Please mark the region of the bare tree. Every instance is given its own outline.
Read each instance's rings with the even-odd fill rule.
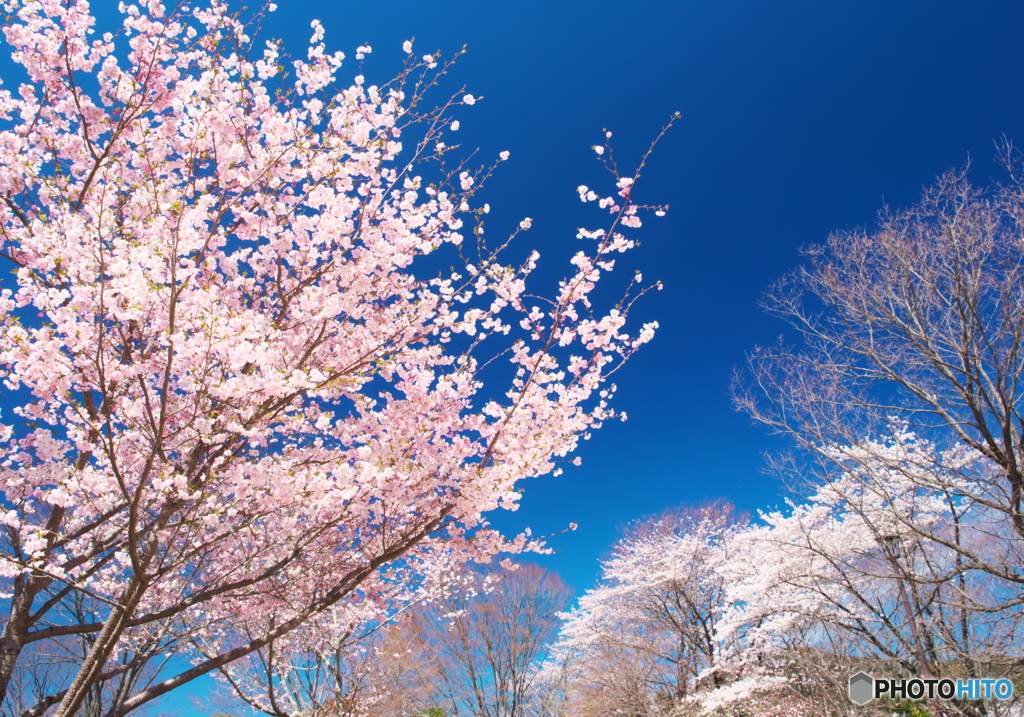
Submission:
[[[89,654],[95,640],[94,633],[84,632],[63,635],[55,639],[32,642],[26,647],[22,660],[13,671],[6,700],[0,707],[0,717],[38,717],[50,710],[64,695],[72,679]],[[109,710],[118,708],[135,689],[152,684],[169,657],[153,657],[157,645],[169,651],[174,650],[176,642],[170,630],[129,630],[124,643],[124,649],[88,690],[79,713],[84,717],[100,717]],[[50,598],[63,592],[65,598],[56,613],[66,625],[85,626],[96,621],[99,610],[96,600],[81,592],[62,591],[50,584],[40,593]]]
[[[426,600],[381,622],[361,611],[336,610],[220,671],[230,690],[222,698],[229,710],[241,705],[273,717],[421,717],[434,715],[488,717],[524,717],[535,672],[534,664],[557,629],[557,613],[567,605],[571,591],[559,577],[532,564],[513,571],[460,570],[425,592]]]
[[[536,671],[536,663],[557,633],[559,622],[557,614],[569,604],[571,590],[558,575],[533,564],[525,564],[512,572],[473,573],[465,586],[412,612],[410,619],[402,625],[421,664],[420,678],[433,688],[431,707],[444,709],[449,717],[523,717],[528,714],[530,690]]]
[[[866,446],[866,438],[901,432],[922,435],[944,449],[916,460],[905,456],[892,465],[929,491],[948,495],[960,514],[975,513],[974,532],[988,534],[990,551],[959,534],[939,534],[910,519],[903,526],[960,553],[962,560],[955,570],[981,569],[1016,584],[1024,583],[1021,543],[1024,535],[1024,189],[1007,146],[1006,164],[1015,183],[983,192],[969,184],[964,171],[944,174],[912,210],[881,214],[877,230],[833,234],[825,244],[807,249],[807,263],[774,285],[765,306],[793,326],[799,344],[755,349],[749,361],[750,371],[737,377],[734,396],[738,406],[757,420],[796,438],[799,444],[843,470],[850,469],[852,452],[836,453],[835,446]],[[983,460],[935,463],[933,456],[954,454],[956,449],[972,452]],[[861,462],[884,460],[886,456],[860,453]]]
[[[327,619],[289,636],[221,670],[222,678],[229,689],[216,697],[229,712],[239,707],[274,717],[391,717],[420,714],[426,703],[427,692],[413,651],[420,647],[411,641],[407,631],[392,622],[372,624]]]

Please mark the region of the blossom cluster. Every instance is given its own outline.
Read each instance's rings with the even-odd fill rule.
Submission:
[[[576,448],[578,438],[615,414],[607,402],[607,376],[653,335],[654,323],[632,335],[623,309],[600,313],[589,299],[600,277],[612,269],[601,257],[633,246],[617,225],[636,226],[636,208],[624,194],[608,229],[592,232],[556,296],[538,308],[524,301],[538,255],[517,266],[464,236],[483,170],[452,177],[427,165],[454,108],[478,101],[470,94],[425,111],[422,94],[447,69],[434,54],[417,61],[408,42],[406,67],[396,79],[378,87],[359,74],[349,88],[335,89],[345,55],[327,52],[318,22],[304,58],[287,60],[275,40],[248,58],[249,27],[223,3],[168,9],[156,0],[121,7],[123,26],[94,40],[96,21],[85,1],[9,0],[3,34],[26,78],[14,91],[0,91],[0,253],[17,271],[0,293],[0,375],[11,396],[24,397],[0,427],[0,475],[5,527],[0,573],[32,615],[25,633],[59,603],[45,599],[67,588],[98,605],[99,621],[122,626],[91,648],[101,664],[144,644],[171,645],[184,630],[207,657],[281,636],[346,599],[377,606],[408,598],[435,573],[463,561],[537,546],[527,535],[509,540],[487,527],[486,511],[517,507],[519,480],[549,473]],[[507,360],[511,379],[484,383],[483,368],[494,359]],[[456,267],[427,279],[431,254]],[[67,625],[47,634],[75,634]]]
[[[992,484],[988,458],[962,445],[942,447],[893,422],[890,435],[853,444],[821,446],[821,453],[830,457],[830,470],[800,499],[747,523],[714,506],[670,512],[632,528],[602,564],[601,583],[581,596],[576,607],[566,615],[560,637],[541,673],[541,689],[558,687],[564,701],[580,714],[607,712],[626,687],[605,681],[611,664],[629,672],[649,713],[658,715],[657,695],[672,694],[671,706],[681,714],[719,715],[742,709],[759,714],[830,714],[845,708],[845,680],[858,669],[871,670],[883,665],[929,677],[968,661],[997,672],[1020,654],[1021,634],[1017,570],[1024,548],[986,491]]]

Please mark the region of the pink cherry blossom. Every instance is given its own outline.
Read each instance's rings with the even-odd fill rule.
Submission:
[[[61,717],[75,715],[99,674],[130,662],[183,654],[193,665],[168,680],[139,685],[109,716],[118,717],[177,686],[335,615],[378,615],[418,598],[421,586],[466,561],[542,547],[526,534],[508,539],[488,525],[486,512],[518,507],[520,480],[550,473],[576,449],[579,438],[616,415],[602,392],[612,374],[654,331],[650,323],[633,336],[624,309],[602,312],[591,299],[601,275],[600,256],[633,246],[614,226],[591,230],[555,296],[528,308],[538,255],[511,264],[463,225],[477,214],[474,195],[487,172],[440,173],[424,159],[453,119],[417,100],[415,119],[407,105],[440,56],[427,55],[386,84],[340,83],[344,54],[326,52],[323,25],[315,23],[307,52],[289,56],[276,43],[254,44],[249,24],[220,2],[168,9],[155,1],[123,6],[120,31],[93,37],[96,21],[84,0],[18,0],[2,31],[28,81],[0,97],[0,253],[15,271],[0,293],[0,373],[18,404],[0,427],[3,541],[0,570],[10,588],[0,664],[0,698],[40,653],[33,641],[64,651],[79,634],[89,639],[74,676],[47,698]],[[496,379],[483,368],[496,360],[508,366]],[[86,601],[88,616],[70,620],[77,600]]]

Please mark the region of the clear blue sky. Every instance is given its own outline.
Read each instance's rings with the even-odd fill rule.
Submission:
[[[450,53],[469,46],[449,80],[451,91],[462,85],[485,100],[460,112],[460,140],[489,157],[508,149],[512,156],[489,185],[485,199],[494,207],[487,226],[498,235],[527,215],[536,221],[524,240],[540,249],[546,261],[561,261],[576,249],[575,226],[595,223],[574,194],[578,184],[598,185],[603,177],[590,148],[610,128],[620,163],[630,165],[676,109],[683,117],[660,146],[635,197],[673,206],[666,219],[648,222],[632,262],[666,289],[648,296],[636,318],[656,318],[663,326],[657,337],[620,375],[617,407],[629,413],[627,424],[610,423],[582,448],[583,467],[527,483],[521,511],[494,517],[509,532],[531,524],[538,534],[554,532],[576,520],[580,529],[551,541],[562,552],[541,561],[581,591],[594,584],[600,557],[616,537],[619,525],[668,506],[723,497],[751,512],[780,502],[778,485],[761,474],[762,452],[778,444],[729,406],[728,375],[755,344],[771,341],[784,327],[758,310],[757,299],[770,282],[798,264],[798,246],[823,240],[830,231],[869,224],[882,204],[906,207],[935,175],[972,157],[976,180],[996,177],[993,141],[1004,134],[1024,145],[1024,4],[1017,0],[645,0],[578,0],[329,2],[282,0],[266,29],[300,55],[313,17],[324,21],[327,46],[352,56],[357,45],[368,42],[374,49],[364,70],[369,83],[386,81],[402,61],[401,42],[415,36],[418,54],[437,49]],[[341,71],[345,82],[356,72],[351,61]]]
[[[762,453],[779,444],[729,407],[728,374],[755,344],[769,342],[785,328],[756,307],[765,286],[799,263],[798,246],[824,240],[830,231],[870,224],[884,201],[894,207],[910,205],[936,174],[972,158],[978,181],[998,175],[992,142],[1004,134],[1024,144],[1024,47],[1024,3],[1007,0],[828,0],[663,0],[488,3],[468,0],[336,4],[283,0],[270,29],[291,44],[306,38],[312,17],[324,21],[328,46],[348,52],[365,41],[375,47],[365,71],[369,80],[384,81],[399,63],[401,41],[414,36],[418,52],[469,47],[450,79],[485,100],[460,112],[460,141],[490,157],[507,148],[512,156],[489,185],[489,231],[498,234],[524,216],[535,217],[534,229],[522,238],[555,262],[576,249],[575,227],[595,220],[575,198],[576,185],[598,185],[603,177],[589,147],[609,128],[622,165],[633,163],[673,110],[683,117],[662,143],[635,197],[673,205],[666,219],[646,222],[641,247],[631,258],[647,277],[663,279],[665,290],[648,296],[637,318],[658,318],[661,332],[618,377],[618,406],[630,415],[626,424],[610,423],[582,448],[583,465],[562,476],[528,481],[521,511],[494,517],[508,531],[530,524],[538,534],[555,532],[574,519],[580,528],[551,542],[562,552],[543,561],[582,592],[598,577],[598,561],[623,523],[675,504],[724,497],[750,512],[780,502],[777,483],[761,474]]]

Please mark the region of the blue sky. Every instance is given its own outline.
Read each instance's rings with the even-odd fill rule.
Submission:
[[[1024,20],[1024,4],[1002,0],[860,0],[856,2],[809,0],[693,0],[683,1],[486,3],[452,0],[327,5],[299,0],[284,0],[269,29],[298,48],[314,16],[325,23],[328,47],[348,52],[365,41],[375,48],[366,65],[368,81],[384,81],[398,65],[402,41],[415,36],[417,52],[468,50],[450,76],[451,90],[462,86],[485,100],[460,112],[459,140],[488,157],[508,149],[512,156],[488,185],[489,231],[500,234],[524,216],[534,217],[534,228],[522,238],[554,263],[576,250],[575,228],[596,220],[576,199],[575,187],[604,180],[590,147],[610,128],[619,163],[631,166],[674,110],[683,116],[659,147],[634,197],[673,205],[666,219],[645,223],[641,247],[629,258],[650,279],[662,279],[666,290],[648,296],[636,318],[656,318],[663,328],[618,378],[618,406],[629,414],[628,423],[610,423],[582,447],[583,465],[558,477],[529,481],[520,512],[495,516],[495,523],[511,531],[529,524],[542,535],[577,520],[580,529],[551,541],[561,552],[540,562],[562,574],[579,592],[591,586],[621,524],[675,504],[725,497],[749,512],[780,503],[779,485],[761,473],[763,452],[783,445],[729,407],[728,376],[755,344],[771,342],[785,327],[759,310],[757,301],[768,284],[799,263],[798,247],[823,240],[834,230],[869,225],[884,202],[895,208],[913,203],[936,174],[972,159],[977,181],[998,177],[993,142],[1003,134],[1024,144],[1024,47],[1016,33]]]
[[[1024,3],[1014,0],[633,0],[628,3],[588,0],[325,2],[282,0],[265,29],[299,56],[314,17],[323,20],[328,48],[352,54],[365,42],[375,48],[364,69],[369,83],[386,82],[402,61],[401,42],[415,36],[417,52],[468,50],[448,78],[448,90],[466,89],[485,100],[459,111],[461,141],[490,158],[507,149],[512,155],[486,188],[490,230],[498,235],[529,215],[535,226],[522,240],[541,250],[545,261],[561,262],[576,250],[575,227],[596,221],[575,195],[579,183],[598,187],[604,177],[590,148],[608,127],[621,165],[630,166],[674,111],[683,116],[659,147],[634,197],[673,206],[667,218],[647,222],[632,263],[666,288],[646,297],[636,319],[660,321],[660,333],[619,376],[617,407],[629,413],[628,423],[611,423],[582,446],[583,465],[559,477],[530,480],[519,512],[495,516],[495,523],[511,532],[531,524],[536,534],[554,533],[576,520],[580,529],[551,540],[560,553],[541,560],[581,592],[597,579],[599,561],[624,523],[672,505],[724,497],[749,512],[781,501],[777,483],[761,474],[762,452],[782,445],[729,407],[728,376],[755,344],[773,341],[784,325],[759,311],[757,301],[769,283],[799,263],[798,247],[825,239],[831,230],[869,225],[882,204],[906,207],[937,174],[972,159],[977,181],[998,178],[993,142],[1004,134],[1024,145],[1024,42]],[[340,80],[356,75],[355,62],[346,62]]]

